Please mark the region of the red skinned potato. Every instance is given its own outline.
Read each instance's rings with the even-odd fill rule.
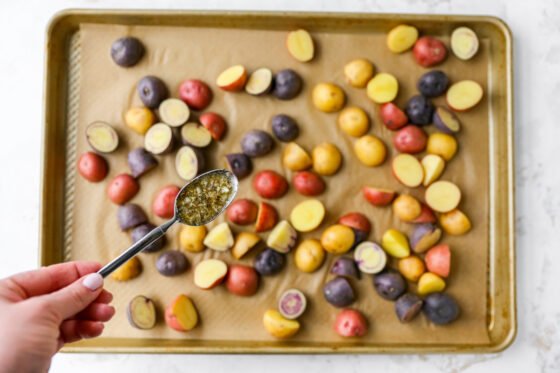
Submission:
[[[418,39],[415,44],[413,50],[413,54],[415,59],[418,64],[424,67],[429,67],[434,66],[442,62],[446,59],[447,53],[447,49],[444,43],[437,39],[429,36],[423,36]]]
[[[412,223],[435,223],[437,220],[435,214],[431,208],[427,205],[425,203],[421,203],[421,210],[420,214],[417,218],[412,221]]]
[[[198,323],[198,314],[192,300],[185,295],[181,294],[170,304],[165,308],[165,321],[168,326],[173,329],[180,332],[185,332],[194,328]]]
[[[420,128],[416,126],[412,125],[407,125],[398,131],[393,138],[393,143],[396,150],[402,153],[416,154],[422,152],[426,148],[427,140],[427,136],[425,132]]]
[[[334,328],[337,333],[338,334],[343,337],[360,337],[364,336],[367,332],[368,328],[367,322],[365,318],[362,313],[357,310],[353,309],[343,309],[337,316],[335,321]]]
[[[396,192],[391,190],[379,188],[364,186],[362,189],[363,196],[368,202],[375,206],[386,206],[390,204],[396,196]]]
[[[174,211],[175,201],[176,197],[180,190],[179,186],[172,185],[168,185],[163,188],[157,193],[155,198],[152,204],[152,210],[155,215],[161,218],[169,219],[174,216]]]
[[[108,168],[106,160],[101,156],[95,153],[91,152],[86,152],[80,156],[79,160],[77,165],[78,171],[83,178],[91,182],[99,182],[103,180],[106,176],[108,172]]]
[[[111,201],[116,204],[121,205],[127,202],[133,198],[137,194],[139,190],[139,185],[137,181],[131,175],[127,174],[119,174],[108,184],[107,191],[108,196]]]
[[[301,194],[305,196],[315,196],[319,195],[323,193],[326,187],[325,183],[320,176],[310,171],[301,171],[294,174],[292,178],[292,183],[296,191]]]
[[[230,91],[234,92],[243,90],[248,77],[246,69],[241,65],[235,65],[228,68],[221,73],[217,78],[216,83],[218,87],[225,91]]]
[[[451,253],[448,244],[440,244],[433,247],[426,253],[425,257],[425,261],[428,271],[445,278],[449,276],[450,269],[451,263]]]
[[[351,212],[342,216],[338,219],[338,223],[349,227],[357,230],[365,232],[367,234],[369,234],[371,230],[371,224],[368,218],[364,214],[357,212]]]
[[[216,113],[211,112],[207,112],[199,116],[199,121],[210,133],[212,137],[216,142],[222,139],[227,129],[227,125],[223,117]]]
[[[247,225],[251,224],[255,222],[257,218],[258,208],[255,202],[248,199],[238,199],[233,201],[226,211],[226,216],[229,221],[235,224],[240,225]]]
[[[274,171],[270,170],[264,170],[259,172],[254,176],[253,181],[253,186],[255,190],[261,197],[265,198],[274,199],[279,198],[286,194],[288,188],[288,184],[285,178],[281,175]]]
[[[387,129],[394,131],[400,129],[408,123],[408,118],[403,110],[391,102],[381,105],[380,114],[382,121]]]
[[[265,202],[260,202],[258,209],[257,217],[255,225],[255,231],[258,233],[270,230],[277,224],[278,220],[278,213],[275,207]]]
[[[252,267],[238,264],[230,265],[225,283],[227,290],[232,293],[241,296],[250,296],[255,294],[258,288],[259,280],[258,274]]]
[[[202,110],[206,108],[210,103],[212,99],[212,93],[208,85],[200,80],[194,79],[187,79],[180,84],[179,89],[179,95],[180,99],[186,103],[191,109],[196,110]]]

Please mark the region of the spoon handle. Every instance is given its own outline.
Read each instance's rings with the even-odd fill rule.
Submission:
[[[97,272],[105,278],[127,261],[143,250],[146,247],[163,236],[166,232],[174,223],[178,221],[176,217],[175,217],[165,223],[155,228],[142,238],[127,249],[117,257],[107,264]]]

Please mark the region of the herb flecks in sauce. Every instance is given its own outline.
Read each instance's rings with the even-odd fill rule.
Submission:
[[[227,174],[223,173],[215,173],[193,181],[181,194],[178,201],[178,212],[180,220],[185,224],[195,226],[205,224],[210,221],[223,210],[234,192],[234,187],[233,182]]]

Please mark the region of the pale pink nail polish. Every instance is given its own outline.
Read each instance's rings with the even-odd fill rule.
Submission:
[[[103,284],[103,278],[100,274],[96,273],[91,273],[93,274],[90,274],[84,278],[82,284],[87,288],[92,291],[94,291],[100,288]]]

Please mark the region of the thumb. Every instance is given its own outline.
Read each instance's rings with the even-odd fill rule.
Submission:
[[[49,302],[52,308],[61,318],[63,320],[70,318],[83,310],[96,299],[101,292],[103,287],[103,277],[97,273],[92,273],[59,290],[45,296],[47,302]]]

